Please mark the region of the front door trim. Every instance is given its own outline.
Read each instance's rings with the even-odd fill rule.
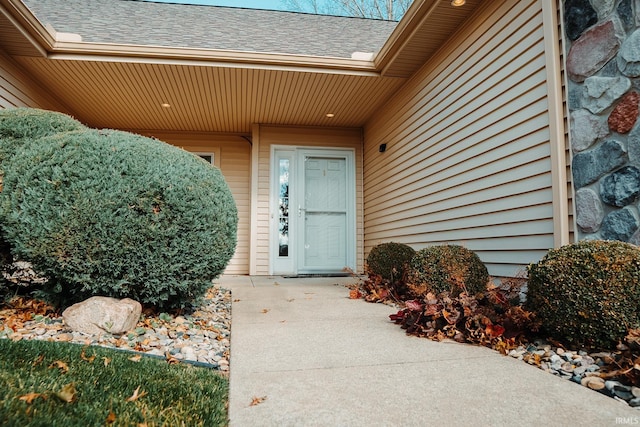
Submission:
[[[304,175],[301,169],[305,156],[311,156],[331,158],[342,158],[346,160],[346,194],[348,206],[346,221],[345,256],[346,264],[339,269],[347,268],[356,271],[356,189],[355,150],[350,148],[340,148],[305,146],[272,145],[271,150],[270,175],[269,244],[269,274],[285,274],[289,275],[304,274],[335,274],[341,271],[333,269],[329,270],[303,269],[303,263],[300,258],[304,252],[301,247],[301,239],[296,238],[296,233],[301,233],[300,228],[303,224],[298,215],[298,207],[303,205],[302,185],[299,181],[304,179]],[[282,217],[282,213],[280,208],[281,194],[280,172],[281,160],[287,160],[290,167],[289,171],[290,189],[288,204],[290,212],[288,225],[291,235],[288,241],[288,256],[284,257],[280,255],[282,253],[280,233]]]

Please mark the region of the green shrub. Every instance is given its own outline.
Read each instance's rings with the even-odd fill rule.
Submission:
[[[0,192],[2,192],[4,171],[8,166],[12,155],[27,141],[63,132],[78,130],[85,128],[81,123],[65,114],[29,108],[0,109]],[[0,217],[0,268],[4,267],[11,258],[11,249],[3,234],[3,221]]]
[[[464,291],[471,296],[484,291],[489,281],[489,276],[486,268],[475,252],[458,245],[442,245],[430,247],[417,251],[411,261],[407,279],[409,288],[416,297],[421,297],[431,292],[437,295],[442,292],[450,292],[454,297]]]
[[[528,269],[529,278],[526,307],[537,314],[542,323],[542,329],[557,339],[564,340],[568,343],[590,347],[609,348],[624,337],[628,329],[640,327],[640,249],[630,244],[617,241],[600,241],[594,240],[581,242],[549,251],[538,263],[531,264]]]
[[[370,274],[376,274],[387,280],[392,281],[398,280],[403,278],[407,264],[415,254],[415,250],[406,244],[390,242],[380,244],[372,248],[367,257],[367,272]]]
[[[3,169],[2,163],[10,157],[15,150],[25,142],[52,135],[64,132],[80,130],[85,128],[80,122],[65,114],[43,110],[27,108],[16,108],[0,110],[0,169]]]
[[[38,272],[49,278],[45,290],[58,296],[67,304],[94,295],[133,298],[141,302],[166,308],[181,307],[200,298],[211,285],[211,280],[222,272],[235,251],[237,222],[237,211],[229,189],[220,171],[192,154],[159,141],[124,132],[87,129],[53,135],[24,143],[23,149],[15,153],[5,176],[5,187],[1,197],[1,216],[5,218],[5,232],[17,258],[30,261]]]

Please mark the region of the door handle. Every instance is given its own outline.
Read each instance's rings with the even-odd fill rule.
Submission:
[[[301,217],[303,211],[306,211],[306,209],[301,207],[301,205],[299,205],[298,208],[298,216]]]

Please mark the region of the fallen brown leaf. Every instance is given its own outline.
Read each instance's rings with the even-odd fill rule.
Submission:
[[[73,403],[76,399],[76,392],[75,385],[72,383],[65,385],[60,391],[55,393],[56,398],[57,397],[64,402],[69,403]]]
[[[269,312],[270,310],[271,309],[266,309],[266,308],[262,310],[262,313],[265,314]]]
[[[252,401],[249,406],[255,406],[263,402],[268,398],[265,396],[261,397],[253,397]]]
[[[129,357],[128,360],[135,362],[139,362],[141,360],[142,356],[143,355],[134,355],[136,356]]]
[[[91,356],[86,356],[85,351],[86,347],[83,347],[83,348],[80,355],[81,359],[90,363],[92,363],[95,359],[96,358],[95,354]]]
[[[140,392],[139,393],[140,387],[139,385],[135,390],[133,394],[133,395],[126,399],[127,402],[132,402],[137,400],[141,398],[147,394],[148,393],[144,391]]]
[[[116,420],[116,416],[114,412],[112,411],[110,411],[105,421],[107,424],[111,424],[115,422]]]
[[[110,364],[111,360],[110,358],[106,357],[102,357],[104,366],[106,367]]]
[[[167,353],[166,351],[165,356],[167,363],[171,365],[180,363],[180,360],[176,358],[168,352]]]
[[[35,366],[33,367],[40,365],[43,361],[45,356],[43,355],[45,354],[41,354],[33,363],[32,366]]]
[[[352,299],[360,299],[362,296],[361,292],[357,289],[354,289],[349,292],[349,298]]]
[[[49,367],[50,368],[57,368],[64,374],[66,374],[67,373],[69,369],[67,364],[63,361],[59,360],[55,360]]]
[[[43,394],[33,392],[19,397],[18,399],[24,401],[28,404],[30,404],[36,399],[40,397],[45,400],[46,400],[47,396]]]

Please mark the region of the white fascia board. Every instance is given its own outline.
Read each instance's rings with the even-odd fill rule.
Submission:
[[[357,75],[380,76],[372,60],[302,55],[224,50],[185,48],[172,48],[157,46],[123,45],[116,44],[58,41],[48,55],[48,59],[67,60],[80,60],[154,63],[178,65],[215,66],[238,68],[253,68],[331,73]]]

